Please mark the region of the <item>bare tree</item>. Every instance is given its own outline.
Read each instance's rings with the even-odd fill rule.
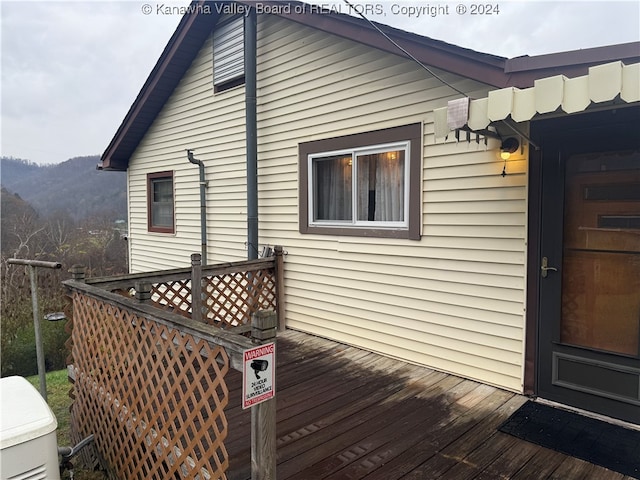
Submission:
[[[23,214],[15,217],[9,233],[16,238],[17,242],[12,253],[12,258],[35,258],[40,254],[44,254],[44,246],[40,234],[45,230],[46,226],[41,225],[36,214],[23,213]]]

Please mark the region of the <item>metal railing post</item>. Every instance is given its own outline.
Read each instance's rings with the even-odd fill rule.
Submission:
[[[286,328],[286,311],[285,300],[284,277],[284,250],[282,246],[274,246],[275,266],[276,297],[276,303],[278,323],[278,331],[284,331]]]
[[[8,264],[25,265],[29,267],[30,282],[32,301],[33,319],[35,335],[37,365],[39,380],[39,386],[40,392],[45,401],[47,401],[46,376],[46,372],[43,341],[41,332],[40,315],[38,302],[37,271],[38,267],[56,269],[61,268],[61,263],[57,262],[49,262],[33,260],[17,259],[9,259]]]

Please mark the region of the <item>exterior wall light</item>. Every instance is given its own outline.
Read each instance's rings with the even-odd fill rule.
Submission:
[[[520,146],[519,140],[513,137],[509,137],[502,141],[500,149],[500,158],[506,161],[510,158],[511,154],[516,152]]]

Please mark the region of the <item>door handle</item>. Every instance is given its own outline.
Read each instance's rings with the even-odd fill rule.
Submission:
[[[548,260],[547,256],[542,258],[541,267],[541,274],[543,278],[546,278],[548,274],[548,271],[552,271],[557,272],[558,270],[557,268],[548,266]]]

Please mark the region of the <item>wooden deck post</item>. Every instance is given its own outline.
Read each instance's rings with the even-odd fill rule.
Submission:
[[[201,322],[202,320],[202,269],[201,262],[202,258],[201,254],[195,253],[191,255],[191,318],[196,321]]]
[[[135,298],[137,302],[144,303],[148,303],[151,299],[151,294],[152,284],[147,281],[137,281],[134,286],[135,290]]]
[[[86,270],[84,266],[79,264],[74,264],[68,271],[71,275],[74,281],[83,282],[84,284],[86,275]]]
[[[251,480],[276,480],[276,400],[273,398],[251,407]],[[269,343],[275,341],[278,320],[275,312],[271,310],[262,310],[252,314],[252,338],[255,344]]]

